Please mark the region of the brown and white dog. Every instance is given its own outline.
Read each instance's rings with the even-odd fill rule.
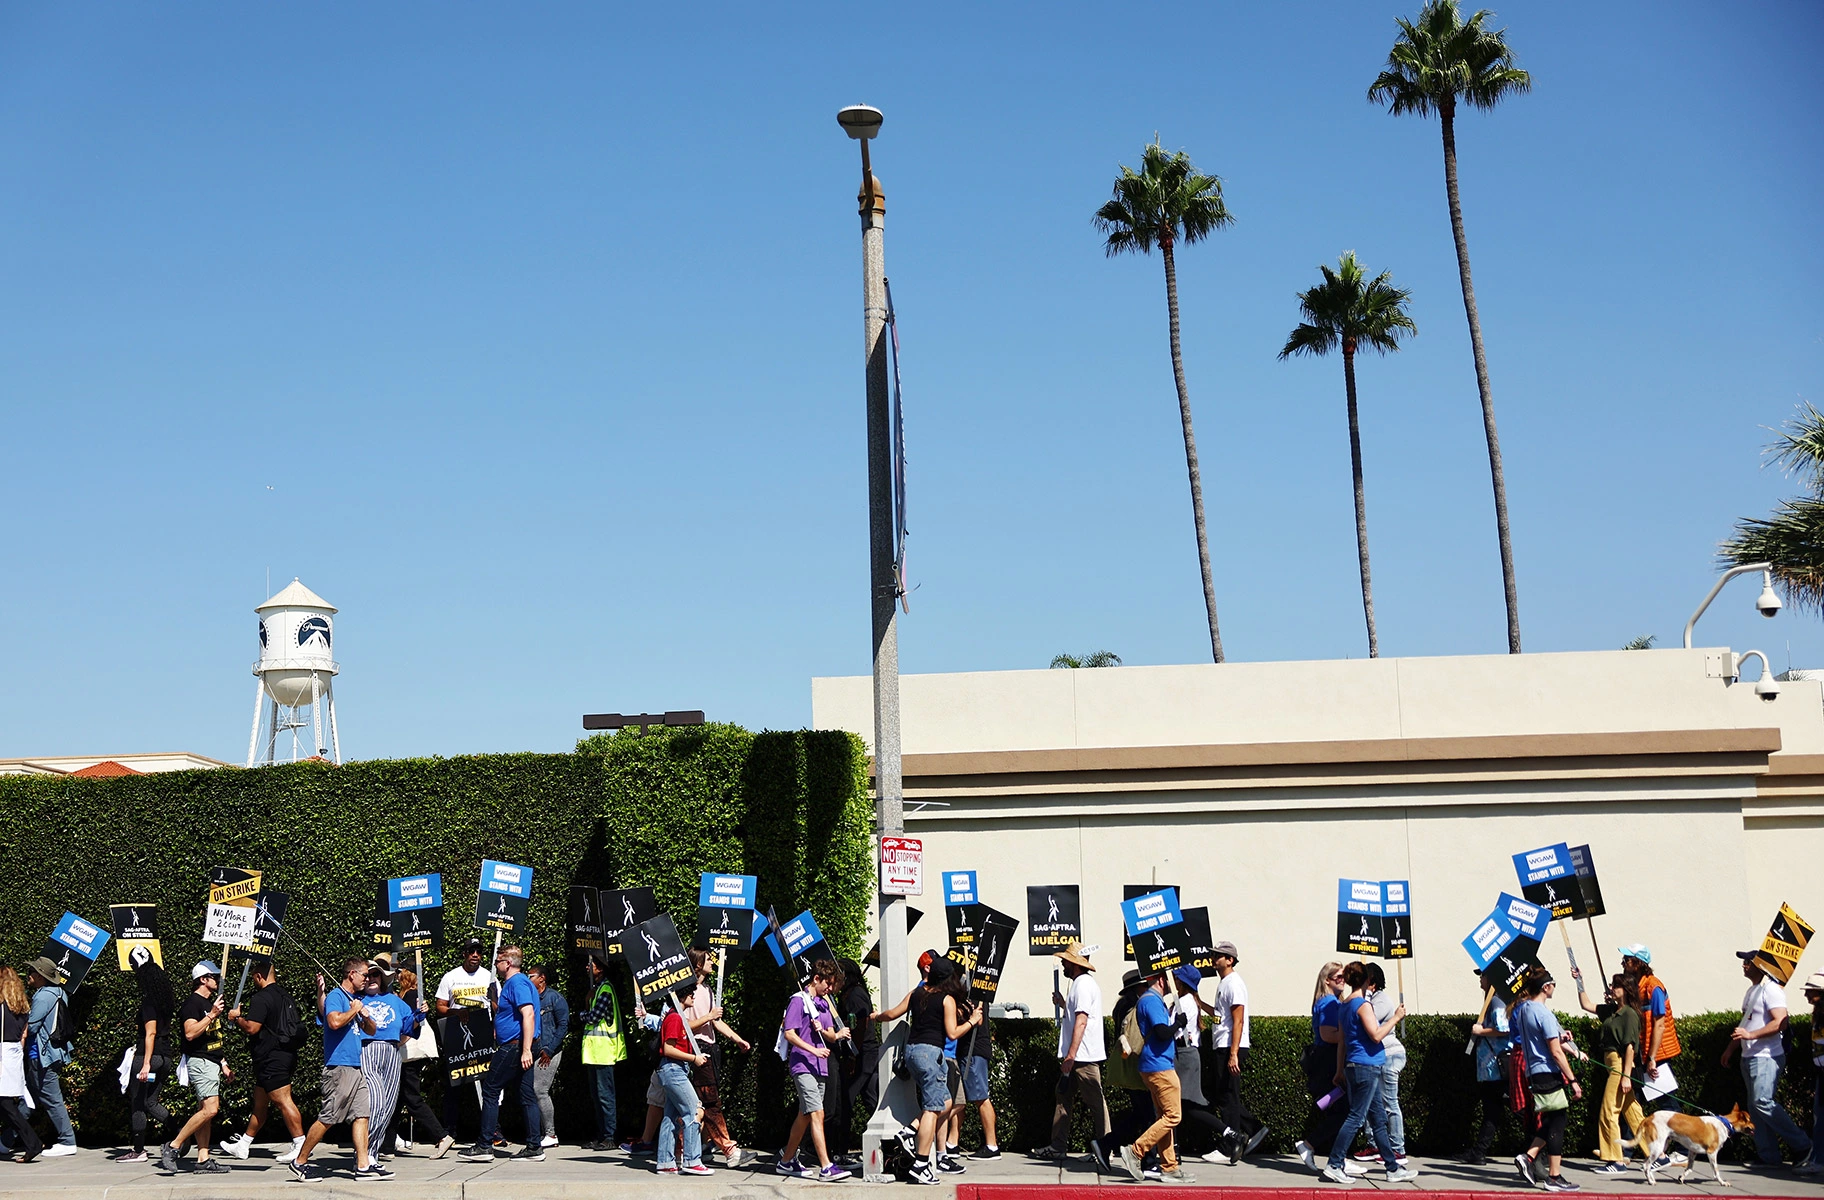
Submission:
[[[1753,1134],[1752,1116],[1737,1103],[1726,1117],[1689,1115],[1670,1111],[1660,1111],[1649,1114],[1646,1124],[1635,1132],[1635,1139],[1620,1142],[1627,1149],[1641,1148],[1646,1155],[1645,1173],[1650,1186],[1656,1184],[1656,1162],[1665,1155],[1669,1141],[1676,1141],[1692,1151],[1691,1159],[1677,1178],[1681,1183],[1696,1163],[1696,1154],[1708,1156],[1717,1184],[1728,1186],[1721,1174],[1717,1156],[1730,1136]]]

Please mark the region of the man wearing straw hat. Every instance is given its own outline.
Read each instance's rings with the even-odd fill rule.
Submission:
[[[1100,1157],[1101,1141],[1111,1128],[1101,1077],[1101,1067],[1106,1058],[1104,1041],[1102,996],[1094,974],[1096,969],[1081,942],[1073,942],[1054,956],[1060,960],[1062,972],[1069,982],[1067,995],[1054,992],[1054,1005],[1062,1011],[1059,1032],[1060,1077],[1057,1083],[1051,1141],[1043,1156],[1061,1160],[1067,1153],[1073,1093],[1088,1107],[1093,1129],[1091,1152],[1105,1171],[1109,1164]]]

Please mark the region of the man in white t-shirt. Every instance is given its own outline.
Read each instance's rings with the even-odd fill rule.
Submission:
[[[1080,1096],[1089,1109],[1093,1130],[1091,1152],[1104,1174],[1111,1168],[1100,1141],[1111,1125],[1101,1079],[1101,1066],[1106,1059],[1102,999],[1094,968],[1080,942],[1072,942],[1065,950],[1055,955],[1068,982],[1067,995],[1054,992],[1054,1005],[1063,1011],[1059,1029],[1060,1076],[1057,1084],[1051,1142],[1038,1156],[1061,1160],[1067,1153],[1073,1095]]]
[[[1213,947],[1213,956],[1219,980],[1214,1006],[1213,1057],[1204,1072],[1205,1091],[1227,1127],[1217,1149],[1233,1162],[1256,1149],[1269,1131],[1251,1112],[1240,1094],[1240,1082],[1246,1071],[1250,1053],[1249,999],[1246,984],[1237,971],[1238,952],[1233,942],[1224,940]]]
[[[1748,1105],[1754,1120],[1754,1138],[1760,1167],[1781,1166],[1780,1141],[1794,1148],[1801,1163],[1809,1156],[1813,1145],[1774,1097],[1785,1059],[1782,1036],[1789,1015],[1784,991],[1767,975],[1757,960],[1757,951],[1736,952],[1742,963],[1742,970],[1750,985],[1743,999],[1743,1015],[1720,1059],[1725,1067],[1736,1053],[1741,1055],[1740,1067],[1748,1092]]]
[[[435,992],[435,1009],[440,1016],[471,1009],[486,1009],[489,1005],[488,990],[496,981],[493,971],[482,966],[485,948],[480,938],[470,936],[460,946],[461,958],[457,966],[443,975]],[[457,1132],[462,1107],[471,1107],[479,1114],[478,1087],[456,1086],[454,1080],[445,1082],[442,1117],[446,1130],[452,1134]],[[454,1041],[439,1029],[440,1044],[453,1045]]]

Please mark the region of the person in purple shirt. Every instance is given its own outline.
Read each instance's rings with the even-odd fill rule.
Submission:
[[[786,1007],[781,1032],[787,1048],[786,1060],[799,1102],[799,1110],[776,1168],[778,1173],[833,1182],[849,1177],[848,1171],[830,1161],[824,1134],[824,1102],[832,1046],[851,1035],[847,1025],[836,1017],[827,998],[835,988],[839,977],[837,965],[831,959],[814,962],[808,988],[794,995]],[[796,1164],[799,1145],[808,1127],[820,1167],[800,1169]]]

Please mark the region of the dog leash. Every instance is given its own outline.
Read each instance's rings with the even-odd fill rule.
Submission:
[[[1669,1097],[1685,1107],[1702,1114],[1714,1117],[1724,1122],[1725,1126],[1733,1128],[1732,1124],[1725,1115],[1713,1111],[1687,1100],[1674,1091],[1661,1091],[1656,1099],[1663,1097]],[[1580,1060],[1611,1075],[1615,1073],[1607,1065],[1585,1054],[1579,1050]],[[1635,1085],[1638,1099],[1640,1088],[1652,1084],[1643,1074],[1629,1077]]]

